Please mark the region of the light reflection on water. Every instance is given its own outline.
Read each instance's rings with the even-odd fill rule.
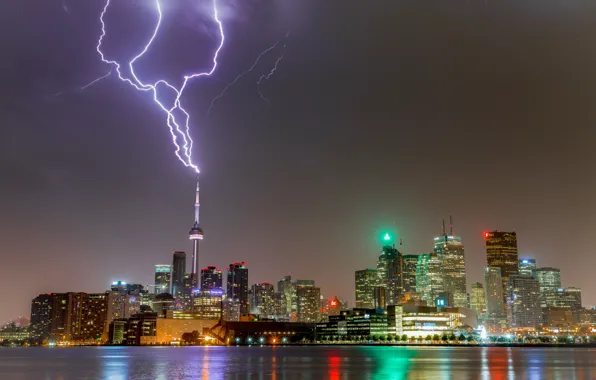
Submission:
[[[110,380],[133,379],[179,380],[192,379],[271,379],[275,380],[296,379],[434,379],[441,380],[465,378],[488,380],[521,379],[575,379],[579,380],[596,378],[596,349],[471,347],[362,347],[322,346],[306,347],[125,347],[63,348],[59,349],[21,348],[0,349],[0,379],[23,380],[39,380],[99,379]]]

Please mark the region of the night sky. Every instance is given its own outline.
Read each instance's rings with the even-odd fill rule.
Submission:
[[[428,253],[445,217],[454,216],[454,232],[464,238],[469,286],[482,278],[486,261],[482,232],[489,229],[516,230],[521,256],[536,257],[539,266],[561,267],[563,285],[582,287],[584,305],[596,304],[593,280],[596,257],[593,241],[596,228],[595,130],[596,120],[596,8],[583,1],[397,1],[310,0],[244,1],[225,5],[226,42],[215,77],[192,82],[183,100],[192,117],[195,156],[202,170],[201,225],[205,233],[199,264],[224,268],[232,261],[247,261],[251,283],[277,280],[290,272],[294,278],[315,280],[325,296],[354,299],[354,270],[376,265],[380,233],[388,229],[403,239],[403,253]],[[0,323],[30,312],[30,300],[40,293],[72,291],[102,292],[115,280],[152,285],[154,264],[171,264],[172,250],[192,250],[187,234],[193,220],[194,174],[175,158],[164,117],[147,94],[139,93],[113,76],[82,92],[75,89],[110,71],[94,51],[100,31],[98,19],[103,0],[5,0],[0,5],[0,127],[0,286],[3,290]],[[162,75],[174,81],[189,69],[206,69],[218,39],[214,25],[201,15],[198,3],[166,0],[166,34],[138,65],[139,75],[150,81]],[[155,25],[150,1],[130,1],[111,16],[105,48],[114,58],[125,59],[143,43]],[[206,115],[210,100],[233,78],[252,64],[257,54],[291,30],[285,56],[274,76],[261,87],[271,102],[270,106],[259,98],[255,81],[272,67],[277,54],[267,55],[253,73],[244,78]]]

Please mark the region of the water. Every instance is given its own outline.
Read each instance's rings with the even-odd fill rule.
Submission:
[[[544,379],[583,380],[596,379],[596,349],[584,348],[541,348],[461,347],[304,347],[99,347],[63,348],[12,348],[0,349],[0,380],[10,380],[129,379],[133,380],[148,379],[269,379],[273,380],[296,379],[479,379],[485,380],[518,379],[540,380]]]

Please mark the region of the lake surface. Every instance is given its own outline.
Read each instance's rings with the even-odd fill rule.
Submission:
[[[486,380],[513,379],[540,380],[544,379],[583,380],[596,379],[596,348],[515,348],[493,347],[359,347],[297,346],[293,347],[91,347],[69,348],[0,348],[0,379],[14,380],[129,379],[133,380],[148,379],[271,379],[275,380],[298,379],[480,379]]]

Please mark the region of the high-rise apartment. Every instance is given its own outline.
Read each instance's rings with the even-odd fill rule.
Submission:
[[[251,314],[255,314],[267,318],[273,318],[275,315],[275,291],[274,287],[271,283],[265,282],[263,283],[253,284],[251,288]]]
[[[482,318],[485,314],[487,305],[486,304],[486,295],[484,287],[482,283],[475,283],[471,285],[470,304],[470,308],[476,311],[478,318]]]
[[[249,298],[248,293],[249,289],[248,282],[248,269],[245,262],[235,262],[229,265],[227,276],[227,298],[230,300],[237,301],[240,306],[240,315],[248,315]]]
[[[320,322],[321,298],[320,288],[307,286],[305,287],[297,288],[296,294],[297,302],[297,322],[312,323]]]
[[[538,281],[529,276],[515,275],[511,275],[508,281],[507,290],[507,318],[509,325],[513,328],[538,328],[542,322],[542,310],[539,299],[540,289]]]
[[[487,267],[485,270],[485,281],[486,303],[487,304],[486,311],[486,316],[491,319],[499,319],[504,317],[504,311],[505,311],[503,299],[503,286],[501,274],[501,268],[497,267]]]
[[[557,290],[563,287],[561,285],[561,280],[560,269],[556,268],[546,267],[541,268],[536,268],[536,279],[538,280],[540,289],[540,301],[541,307],[555,307],[555,300],[557,297]]]

